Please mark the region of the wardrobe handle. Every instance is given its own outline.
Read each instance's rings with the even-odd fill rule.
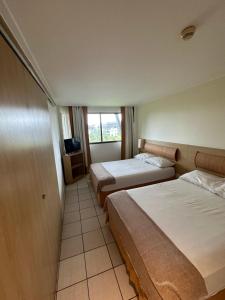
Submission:
[[[46,194],[42,194],[42,199],[45,199],[46,198]]]

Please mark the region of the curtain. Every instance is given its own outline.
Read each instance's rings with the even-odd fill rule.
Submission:
[[[87,116],[87,107],[83,107],[75,106],[77,107],[72,107],[73,130],[74,136],[75,138],[79,139],[79,140],[81,144],[81,148],[84,153],[84,155],[86,170],[88,172],[90,164],[91,164],[91,159],[89,141],[88,131]]]
[[[125,107],[121,107],[121,141],[122,139],[121,148],[121,158],[122,160],[125,159],[125,144],[126,140],[125,135]]]
[[[122,122],[121,123],[122,136],[121,155],[121,159],[126,159],[131,158],[136,154],[138,153],[137,145],[136,124],[136,111],[134,107],[121,107]],[[123,133],[123,129],[124,131],[124,136]]]

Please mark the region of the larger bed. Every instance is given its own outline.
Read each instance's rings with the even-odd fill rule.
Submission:
[[[161,168],[150,164],[144,161],[139,159],[134,158],[124,160],[107,162],[99,163],[92,164],[90,168],[90,173],[94,190],[101,205],[103,205],[106,196],[111,193],[119,190],[132,188],[170,180],[175,178],[175,171],[174,167],[167,167]],[[172,147],[168,147],[151,144],[147,144],[144,150],[154,155],[155,155],[170,159],[174,161],[176,160],[176,155],[177,149]]]
[[[132,280],[135,284],[139,294],[139,299],[163,299],[170,300],[183,299],[187,300],[208,299],[225,299],[225,195],[225,179],[216,179],[208,186],[207,175],[199,173],[193,181],[193,174],[184,178],[126,191],[117,192],[107,197],[107,204],[110,226],[124,258]],[[201,154],[199,161],[201,165]]]

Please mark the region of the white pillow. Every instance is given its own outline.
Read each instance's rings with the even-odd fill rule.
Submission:
[[[225,199],[225,182],[219,186],[215,189],[216,194]]]
[[[222,177],[217,176],[204,172],[198,170],[194,170],[194,171],[187,173],[179,177],[181,179],[194,184],[203,188],[207,190],[224,198],[225,198],[225,178],[220,178]]]
[[[161,168],[171,167],[175,165],[175,163],[165,158],[161,157],[153,157],[146,159],[145,162],[158,167]]]
[[[155,155],[148,153],[141,153],[136,155],[135,154],[134,158],[144,161],[149,158],[152,157],[156,156]]]

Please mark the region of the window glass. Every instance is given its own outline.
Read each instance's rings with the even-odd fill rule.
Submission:
[[[100,114],[88,114],[88,124],[89,138],[89,142],[92,143],[101,142],[101,136],[100,119]]]
[[[119,113],[94,113],[92,114],[88,114],[88,122],[89,138],[89,142],[91,143],[110,142],[117,141],[121,141],[121,114]]]
[[[121,139],[121,114],[101,114],[102,132],[102,140],[103,142],[112,141],[120,141]]]

